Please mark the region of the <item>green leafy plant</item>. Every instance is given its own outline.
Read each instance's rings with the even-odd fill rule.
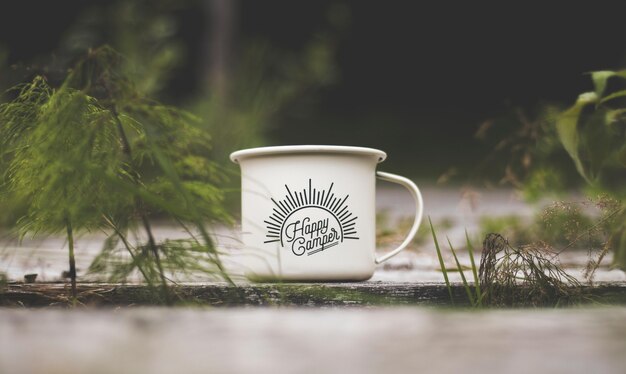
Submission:
[[[577,209],[580,204],[557,203],[551,213],[535,219],[536,223],[524,223],[515,218],[506,218],[507,224],[497,219],[485,219],[484,227],[500,226],[500,229],[489,229],[485,232],[513,232],[510,238],[513,243],[543,241],[562,248],[583,247],[594,247],[599,256],[590,258],[590,268],[595,268],[610,249],[614,250],[614,266],[626,269],[626,150],[626,71],[599,71],[590,74],[595,91],[583,93],[571,107],[564,109],[554,105],[544,105],[539,110],[527,111],[518,108],[508,115],[495,120],[486,121],[477,132],[478,137],[486,140],[495,139],[494,149],[490,157],[480,166],[488,171],[502,170],[504,175],[501,181],[520,189],[528,201],[536,202],[551,194],[557,194],[586,185],[586,193],[601,212],[596,216],[589,216],[582,210]],[[575,235],[577,231],[585,235]]]
[[[558,195],[566,189],[580,185],[578,176],[574,167],[570,165],[569,157],[563,148],[558,138],[556,128],[554,124],[561,110],[560,106],[550,104],[531,109],[511,108],[504,114],[499,117],[484,121],[474,136],[491,149],[487,157],[472,170],[470,176],[491,183],[494,179],[498,180],[498,184],[510,185],[518,189],[527,201],[536,202],[550,194]]]
[[[591,74],[595,90],[581,94],[575,104],[561,113],[556,122],[558,137],[562,145],[573,161],[576,169],[589,186],[590,192],[608,194],[622,205],[616,213],[609,241],[615,249],[615,265],[626,269],[626,100],[626,71],[598,71]]]
[[[227,221],[228,217],[221,204],[223,197],[217,184],[224,179],[217,166],[205,156],[210,139],[208,135],[194,126],[195,117],[179,109],[161,104],[145,96],[136,89],[125,59],[109,47],[105,46],[88,52],[74,67],[59,87],[51,87],[44,77],[37,77],[31,82],[15,87],[13,100],[0,106],[0,137],[3,167],[2,192],[27,201],[28,211],[17,223],[21,235],[65,232],[69,249],[70,274],[74,297],[76,290],[76,271],[74,263],[75,233],[87,230],[104,230],[109,236],[102,252],[91,266],[92,270],[107,271],[119,280],[134,270],[139,271],[150,286],[159,281],[163,302],[173,301],[167,287],[168,273],[197,264],[199,254],[214,269],[227,279],[216,250],[204,224],[212,221]],[[166,218],[177,222],[190,233],[190,240],[157,242],[151,223],[156,218]],[[136,245],[127,236],[139,227],[143,230],[142,240]],[[120,257],[120,251],[125,251],[130,257]]]

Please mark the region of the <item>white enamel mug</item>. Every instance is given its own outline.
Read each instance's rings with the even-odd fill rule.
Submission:
[[[242,186],[242,214],[243,264],[246,277],[256,280],[313,281],[327,281],[368,280],[373,274],[376,266],[402,251],[414,238],[422,219],[423,203],[419,189],[411,180],[400,176],[376,171],[377,164],[385,159],[386,155],[383,151],[362,147],[304,145],[267,147],[242,150],[232,153],[230,159],[241,166]],[[407,237],[399,247],[378,258],[375,253],[375,196],[376,178],[399,184],[407,188],[416,201],[415,219]]]

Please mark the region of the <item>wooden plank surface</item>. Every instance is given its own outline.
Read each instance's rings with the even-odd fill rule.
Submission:
[[[390,308],[156,308],[88,309],[66,310],[52,309],[38,310],[0,309],[0,373],[158,373],[502,373],[623,373],[626,366],[626,307],[467,312],[407,306]]]
[[[246,283],[233,287],[223,283],[194,284],[180,285],[172,288],[178,302],[184,304],[198,304],[214,306],[248,306],[263,305],[304,306],[333,306],[344,307],[368,305],[423,305],[452,306],[445,284],[437,283],[389,282],[373,282],[341,283],[314,283],[304,284],[292,283],[278,284]],[[159,301],[154,291],[143,285],[95,284],[78,284],[79,301],[84,305],[118,306],[141,305],[158,305]],[[68,304],[69,289],[67,285],[62,283],[35,283],[31,284],[11,283],[4,290],[0,289],[0,305],[9,306],[25,306],[38,307],[54,305],[62,306]],[[626,283],[622,282],[600,283],[592,287],[588,286],[584,289],[597,302],[611,304],[626,304]],[[455,305],[468,305],[465,289],[459,284],[454,284],[452,288]]]

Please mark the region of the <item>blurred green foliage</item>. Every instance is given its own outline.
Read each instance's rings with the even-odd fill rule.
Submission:
[[[327,11],[326,22],[298,52],[277,48],[264,39],[238,40],[227,40],[235,50],[226,59],[225,84],[207,79],[211,55],[196,72],[195,87],[180,97],[173,97],[166,84],[184,66],[188,66],[191,53],[178,32],[182,26],[175,13],[190,9],[202,11],[205,5],[196,1],[175,2],[164,0],[155,1],[133,0],[100,4],[88,10],[68,32],[61,45],[62,55],[71,56],[104,42],[111,45],[128,59],[139,92],[154,97],[173,100],[200,118],[196,126],[210,133],[214,141],[209,157],[228,166],[228,155],[236,149],[266,145],[271,142],[268,133],[284,111],[293,104],[303,111],[314,101],[316,91],[333,83],[339,76],[334,62],[338,38],[350,21],[350,9],[340,3],[332,4]],[[212,40],[204,40],[205,45],[200,45],[201,49],[209,51]]]
[[[376,247],[388,247],[402,242],[413,225],[414,217],[398,217],[392,218],[389,211],[381,211],[376,214]],[[411,244],[407,249],[412,250],[419,250],[428,240],[431,234],[431,230],[429,226],[421,224]],[[442,229],[447,230],[451,229],[454,225],[454,220],[450,217],[443,217],[436,221],[437,226]]]
[[[573,188],[585,186],[585,191],[603,212],[600,216],[588,217],[579,209],[564,208],[554,209],[551,216],[536,222],[542,222],[549,218],[552,222],[528,225],[513,217],[498,220],[486,218],[482,224],[488,232],[506,232],[516,241],[530,242],[540,240],[570,247],[573,237],[569,233],[573,231],[589,236],[586,244],[576,240],[578,246],[592,246],[600,249],[602,258],[608,249],[615,249],[614,265],[626,269],[626,71],[599,71],[590,74],[595,91],[583,93],[571,107],[562,109],[557,106],[545,106],[538,110],[527,112],[518,109],[497,120],[486,122],[477,132],[478,137],[495,143],[493,154],[482,166],[486,170],[499,169],[505,171],[501,182],[510,184],[521,190],[529,201],[539,201],[552,194],[558,194]],[[605,235],[597,236],[598,227],[605,231]]]
[[[497,183],[511,185],[520,190],[528,201],[536,202],[550,194],[559,196],[564,190],[580,186],[579,178],[559,140],[556,128],[554,124],[561,110],[559,106],[553,105],[546,105],[532,110],[525,110],[521,108],[513,108],[506,114],[500,117],[486,121],[482,124],[476,133],[476,137],[493,149],[488,157],[474,169],[475,176],[482,180],[492,180],[494,174],[501,179]]]
[[[556,122],[559,139],[572,160],[579,174],[588,184],[590,193],[601,193],[608,194],[621,204],[616,211],[611,229],[610,244],[615,250],[614,264],[626,270],[626,71],[598,71],[591,74],[594,87],[594,91],[581,94],[575,104],[561,113]]]
[[[290,107],[303,114],[310,109],[318,90],[333,83],[337,77],[334,61],[337,35],[349,24],[349,9],[337,3],[330,7],[326,23],[299,52],[287,52],[263,40],[238,40],[228,64],[228,79],[224,87],[217,87],[205,77],[209,61],[190,61],[210,50],[207,39],[200,52],[188,50],[190,43],[182,34],[181,13],[207,6],[199,1],[140,0],[120,1],[90,4],[65,32],[53,54],[7,65],[7,50],[0,46],[0,132],[2,145],[0,160],[2,175],[0,201],[0,226],[15,229],[22,235],[65,234],[69,242],[70,274],[74,287],[76,274],[73,262],[75,236],[87,231],[104,231],[108,236],[100,253],[88,269],[92,273],[107,275],[112,282],[124,281],[134,273],[140,273],[163,302],[172,302],[167,284],[179,274],[196,271],[230,280],[223,268],[211,236],[204,227],[208,223],[230,223],[229,214],[237,195],[225,193],[238,186],[237,170],[226,158],[235,149],[269,144],[268,131]],[[178,224],[190,234],[187,239],[156,241],[152,231],[153,221],[163,219]],[[186,65],[196,68],[194,85],[181,96],[179,87],[172,91],[172,83]],[[162,104],[162,100],[174,102],[185,110]]]
[[[485,216],[481,217],[479,224],[480,236],[481,238],[490,233],[498,233],[505,237],[510,241],[512,245],[518,245],[531,242],[536,239],[534,234],[531,229],[532,223],[528,222],[522,217],[518,215],[509,215],[499,217]]]
[[[184,270],[185,266],[199,267],[198,252],[215,271],[223,273],[217,251],[203,225],[208,222],[224,222],[229,218],[222,205],[223,195],[217,184],[223,179],[216,165],[205,157],[210,139],[207,133],[191,125],[195,117],[176,108],[164,105],[144,95],[136,87],[131,75],[127,74],[127,60],[107,46],[89,51],[74,67],[59,87],[52,87],[42,76],[16,87],[14,100],[0,105],[0,140],[2,147],[2,195],[25,202],[27,210],[17,223],[20,235],[66,232],[70,254],[70,273],[75,291],[74,236],[85,230],[104,230],[109,236],[102,253],[91,268],[118,275],[120,267],[128,270],[121,272],[127,276],[137,269],[151,286],[157,279],[161,282],[164,301],[171,301],[167,288],[166,271]],[[201,234],[199,241],[193,236],[187,241],[156,243],[150,223],[156,217],[167,217],[187,229],[188,225]],[[144,231],[145,243],[134,244],[127,237],[137,225]]]
[[[206,141],[205,133],[211,134],[211,146],[197,148],[201,157],[215,161],[210,170],[223,170],[222,191],[236,191],[239,185],[238,170],[228,159],[228,155],[237,149],[266,145],[272,142],[269,133],[285,116],[294,114],[305,115],[312,110],[315,103],[316,92],[336,81],[338,73],[334,63],[338,39],[350,23],[350,9],[342,3],[333,3],[328,8],[325,21],[300,50],[290,51],[276,47],[263,38],[231,40],[233,51],[226,61],[227,74],[225,87],[218,87],[207,77],[212,55],[208,33],[196,35],[192,44],[188,35],[182,34],[185,27],[183,14],[206,12],[207,3],[195,0],[178,1],[162,0],[118,0],[109,2],[98,2],[86,7],[64,34],[54,54],[48,58],[40,56],[34,61],[23,61],[10,67],[3,63],[3,50],[0,45],[0,91],[20,82],[32,79],[34,73],[44,75],[49,83],[59,86],[65,79],[67,70],[89,49],[105,44],[110,45],[124,56],[124,63],[119,66],[127,76],[132,76],[134,89],[138,94],[165,102],[172,102],[198,118],[188,123],[198,130],[197,142]],[[0,225],[9,226],[22,214],[11,214],[19,211],[20,202],[13,197],[0,204],[7,208],[0,211]],[[192,86],[181,92],[180,86],[173,89],[172,82],[181,75],[181,71],[190,67],[194,69]],[[237,192],[226,195],[231,212],[238,201]],[[198,159],[186,158],[187,167],[197,163]],[[194,45],[201,50],[189,50]]]
[[[60,42],[55,65],[67,64],[67,61],[81,55],[87,50],[103,44],[110,45],[122,54],[127,61],[124,67],[132,74],[136,90],[144,95],[163,99],[166,94],[167,85],[175,72],[182,67],[188,54],[178,32],[180,27],[175,13],[194,4],[189,1],[175,2],[164,0],[149,1],[145,0],[131,0],[129,1],[114,1],[94,4],[83,12],[69,28]]]
[[[189,104],[188,109],[202,118],[201,127],[210,132],[216,141],[211,155],[214,160],[226,161],[229,154],[238,149],[266,145],[271,142],[268,136],[279,116],[288,106],[298,102],[301,106],[311,99],[311,93],[332,83],[337,75],[333,62],[335,53],[332,36],[325,34],[318,34],[298,55],[279,50],[264,41],[257,41],[250,43],[243,49],[229,85],[225,92],[221,94],[212,91],[210,86]]]
[[[578,172],[590,186],[606,191],[617,197],[626,198],[626,130],[626,71],[615,72],[609,71],[599,71],[591,74],[596,91],[581,94],[574,105],[561,113],[556,123],[559,138],[563,146],[574,162]]]
[[[605,199],[596,201],[574,202],[567,203],[563,202],[556,202],[549,205],[533,217],[525,218],[518,215],[509,215],[501,217],[483,216],[479,222],[481,238],[491,233],[498,233],[507,238],[511,245],[518,246],[542,242],[552,247],[561,248],[575,244],[575,249],[584,249],[591,250],[602,247],[610,234],[610,225],[603,218],[614,210],[614,205],[607,205]]]

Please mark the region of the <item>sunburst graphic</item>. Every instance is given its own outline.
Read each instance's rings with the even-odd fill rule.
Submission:
[[[347,203],[349,195],[336,196],[333,190],[334,182],[326,189],[319,190],[312,187],[312,182],[309,178],[308,188],[293,191],[285,184],[286,193],[284,198],[278,201],[271,199],[274,204],[271,215],[264,221],[267,231],[265,243],[279,242],[282,247],[291,246],[292,251],[297,257],[304,254],[311,255],[325,250],[341,243],[345,240],[357,240],[356,222],[358,217],[349,210]]]

